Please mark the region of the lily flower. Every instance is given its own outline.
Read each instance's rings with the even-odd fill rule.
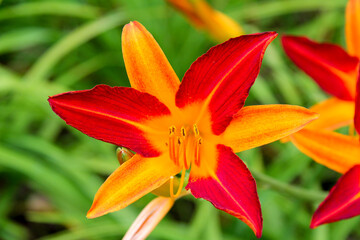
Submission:
[[[227,40],[230,38],[239,36],[245,33],[244,32],[240,25],[235,21],[225,14],[214,9],[204,0],[166,0],[168,3],[180,12],[197,28],[208,32],[210,36],[218,42],[222,42]]]
[[[334,44],[315,42],[305,37],[287,36],[282,36],[282,42],[285,52],[296,65],[316,81],[323,90],[333,96],[326,100],[315,105],[310,109],[320,114],[320,118],[289,138],[298,149],[312,158],[317,162],[340,173],[346,173],[331,191],[327,199],[323,202],[315,213],[311,224],[312,228],[324,223],[336,221],[354,216],[348,211],[359,214],[353,207],[353,201],[360,202],[360,191],[359,186],[360,172],[352,170],[360,163],[360,144],[354,132],[353,127],[360,133],[360,82],[359,77],[360,41],[360,0],[349,0],[346,10],[346,36],[348,51]],[[346,135],[333,131],[343,126],[349,126],[353,133]],[[346,181],[346,185],[341,183]]]
[[[258,74],[266,47],[276,36],[276,32],[268,32],[237,37],[212,48],[193,63],[185,74],[181,83],[152,35],[139,22],[131,22],[123,28],[122,39],[123,57],[132,88],[99,85],[89,90],[68,92],[50,97],[49,102],[54,112],[69,124],[84,133],[94,138],[131,149],[137,153],[112,173],[96,193],[94,201],[87,215],[89,219],[122,209],[170,180],[169,189],[171,199],[181,195],[185,180],[186,171],[190,172],[186,188],[196,197],[208,200],[216,207],[244,221],[254,232],[258,238],[262,233],[262,216],[255,182],[249,170],[239,157],[234,153],[266,144],[294,133],[316,118],[317,114],[302,107],[285,105],[272,105],[243,107],[249,91]],[[177,174],[181,175],[178,188],[174,188],[174,178]]]

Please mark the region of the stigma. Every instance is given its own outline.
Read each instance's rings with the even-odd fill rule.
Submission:
[[[200,154],[201,146],[203,142],[196,124],[191,127],[187,127],[183,126],[178,130],[174,125],[169,127],[169,140],[168,144],[169,148],[169,157],[176,165],[181,167],[186,170],[190,168],[191,164],[195,164],[200,167]]]

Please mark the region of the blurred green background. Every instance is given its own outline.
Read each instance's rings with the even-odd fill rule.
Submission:
[[[121,51],[121,32],[123,25],[132,20],[138,20],[153,34],[180,78],[194,60],[215,44],[208,35],[193,28],[185,19],[162,0],[60,0],[56,1],[34,0],[0,0],[0,240],[37,239],[47,240],[94,239],[120,239],[141,210],[154,196],[150,194],[124,209],[93,220],[86,219],[85,215],[91,204],[94,194],[105,179],[118,165],[115,153],[115,146],[93,139],[68,126],[52,112],[47,102],[48,96],[71,90],[89,89],[100,83],[115,86],[129,86]],[[291,143],[283,144],[278,142],[238,154],[247,164],[257,180],[264,221],[263,239],[310,239],[323,240],[360,239],[359,217],[310,230],[308,226],[313,212],[336,181],[339,175],[317,164],[299,152]],[[247,33],[270,31],[310,36],[313,40],[334,42],[344,46],[344,10],[347,0],[211,0],[210,4],[238,21]],[[210,203],[188,196],[177,202],[168,215],[150,235],[149,239],[195,240],[200,239],[216,240],[255,239],[253,233],[243,222],[214,208]],[[293,65],[284,55],[278,38],[271,44],[266,53],[260,75],[250,92],[246,105],[282,103],[310,106],[327,97],[313,81]]]

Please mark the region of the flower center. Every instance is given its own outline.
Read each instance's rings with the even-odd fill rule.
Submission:
[[[191,164],[195,164],[200,167],[200,149],[203,141],[201,137],[198,129],[196,123],[192,127],[188,127],[182,126],[178,132],[177,128],[174,125],[169,128],[169,144],[168,142],[169,150],[169,155],[171,160],[178,166],[182,167],[181,177],[180,180],[180,184],[176,193],[174,193],[174,176],[170,177],[170,196],[173,198],[177,198],[180,194],[182,190],[184,184],[186,171],[190,168]]]
[[[169,150],[169,155],[171,160],[177,165],[181,167],[186,170],[190,168],[190,164],[194,163],[198,166],[200,166],[200,148],[202,144],[203,139],[201,138],[200,133],[195,123],[191,128],[182,126],[178,132],[177,128],[174,125],[169,128],[169,144],[168,142]]]

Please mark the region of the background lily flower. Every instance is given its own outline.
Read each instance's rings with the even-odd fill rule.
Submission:
[[[218,42],[222,42],[227,40],[230,38],[239,36],[244,34],[243,30],[239,24],[228,16],[223,13],[218,11],[214,9],[204,0],[166,0],[169,4],[179,11],[196,27],[207,32],[213,38]]]
[[[349,0],[346,10],[346,36],[348,48],[348,53],[337,45],[326,43],[318,43],[304,37],[288,36],[282,36],[282,43],[286,53],[294,63],[316,81],[319,86],[333,97],[314,106],[310,109],[320,114],[319,120],[312,123],[302,130],[292,135],[290,139],[297,148],[321,164],[340,173],[350,172],[345,174],[339,182],[331,191],[328,197],[320,206],[314,215],[311,227],[315,227],[321,224],[343,219],[359,214],[355,209],[351,210],[353,214],[349,214],[345,209],[353,208],[352,201],[360,199],[360,195],[356,194],[348,199],[350,193],[359,193],[359,171],[350,170],[360,163],[360,143],[356,136],[348,136],[332,131],[341,127],[350,125],[350,131],[354,125],[356,130],[360,133],[360,95],[359,81],[360,37],[360,0]]]
[[[275,105],[243,107],[249,91],[259,72],[261,63],[266,47],[277,35],[274,31],[238,37],[216,46],[195,61],[185,75],[181,84],[160,48],[150,33],[139,22],[131,22],[124,27],[122,37],[123,54],[126,68],[132,88],[99,85],[90,90],[68,92],[50,97],[49,101],[53,111],[69,124],[86,134],[97,139],[129,148],[137,153],[113,172],[98,191],[87,217],[94,218],[123,208],[170,180],[176,174],[181,173],[180,185],[177,191],[170,183],[171,198],[176,198],[181,192],[186,170],[190,170],[190,176],[186,188],[197,198],[203,198],[209,201],[216,207],[244,221],[254,232],[258,238],[262,233],[262,217],[255,182],[250,172],[240,158],[234,153],[272,142],[297,131],[316,118],[316,114],[302,107],[283,105]]]

